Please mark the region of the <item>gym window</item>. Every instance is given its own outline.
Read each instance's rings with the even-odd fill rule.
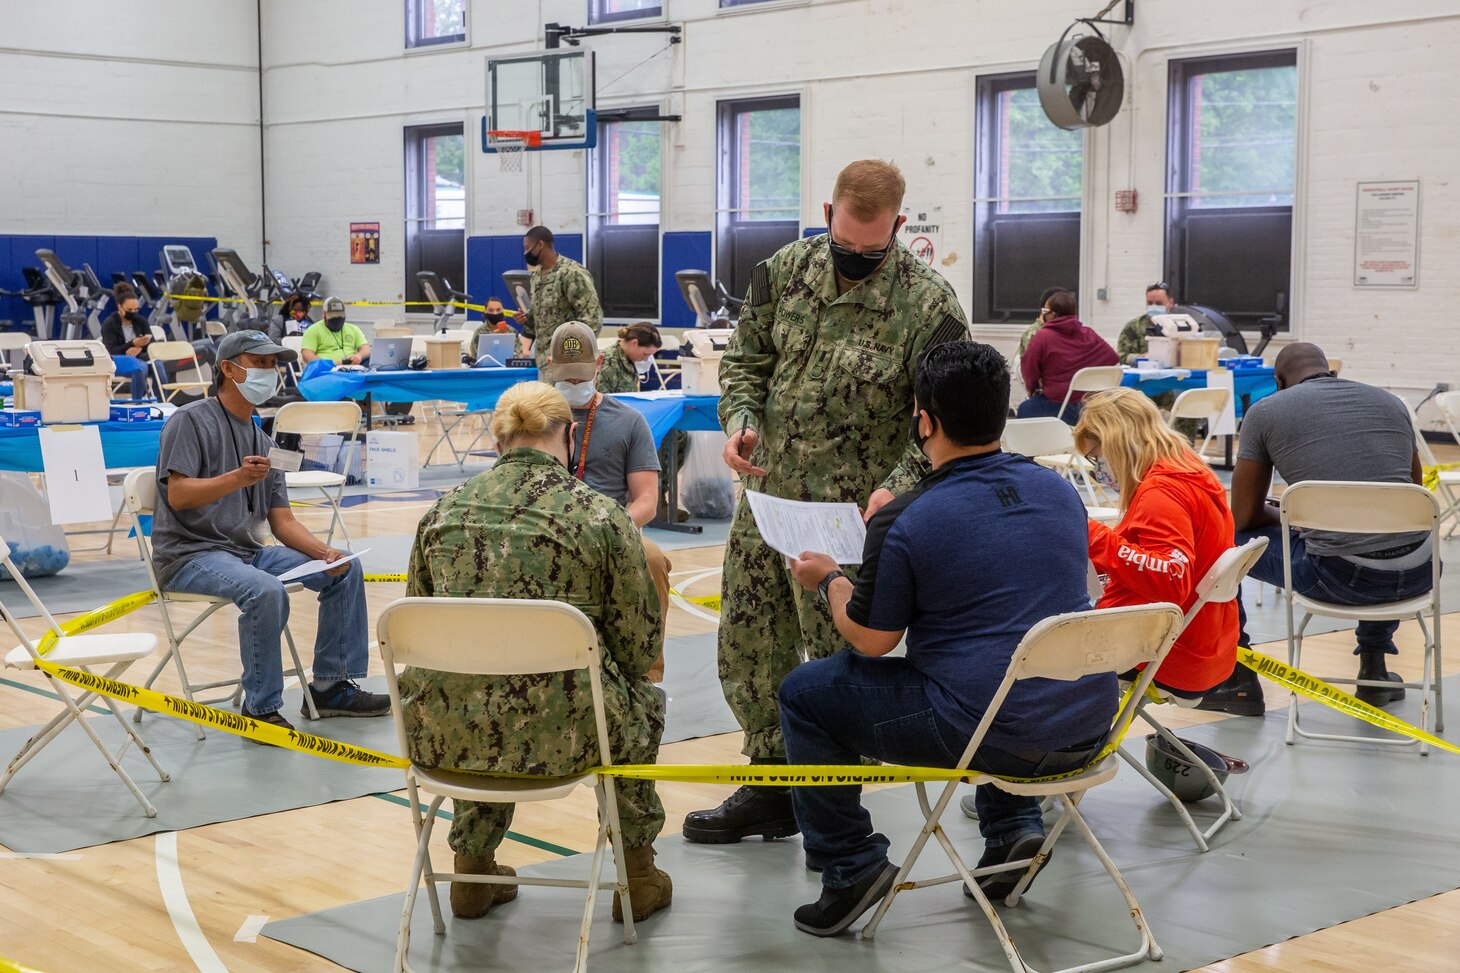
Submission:
[[[746,293],[754,266],[799,236],[801,203],[801,121],[798,95],[774,98],[721,102],[718,109],[716,275],[735,296]]]
[[[589,23],[599,24],[658,16],[662,14],[662,0],[589,0]]]
[[[424,300],[415,276],[421,270],[436,271],[456,287],[464,285],[466,208],[465,143],[462,124],[409,127],[404,130],[406,219],[405,224],[406,276],[404,290],[410,300]]]
[[[1081,132],[1062,130],[1049,121],[1041,108],[1033,72],[978,77],[976,88],[976,182],[974,260],[974,315],[976,321],[1024,323],[1038,315],[1040,296],[1047,287],[1060,286],[1077,291],[1079,284],[1081,205],[1083,153]]]
[[[769,2],[767,0],[719,0],[719,6],[722,8],[727,8],[745,6],[750,6],[759,3]]]
[[[406,49],[466,41],[466,0],[405,0],[406,38]]]
[[[1169,66],[1167,225],[1165,247],[1165,277],[1179,301],[1209,306],[1226,314],[1239,327],[1256,329],[1264,318],[1277,317],[1279,330],[1286,330],[1291,284],[1291,250],[1296,162],[1297,106],[1296,51],[1280,51],[1172,61]]]
[[[627,110],[628,119],[600,122],[597,146],[591,151],[588,169],[588,220],[587,261],[607,316],[638,319],[659,317],[659,238],[661,167],[661,122],[632,120],[633,110]],[[658,108],[644,110],[646,114],[657,114]]]

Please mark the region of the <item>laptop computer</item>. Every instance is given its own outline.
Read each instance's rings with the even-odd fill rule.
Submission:
[[[379,371],[408,369],[412,343],[412,338],[401,337],[399,338],[381,338],[373,342],[371,348],[371,370]]]
[[[517,337],[516,332],[483,334],[478,340],[476,351],[476,365],[483,366],[505,367],[507,362],[514,354]]]

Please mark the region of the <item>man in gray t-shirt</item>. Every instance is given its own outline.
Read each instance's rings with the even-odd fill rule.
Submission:
[[[159,584],[167,591],[207,595],[233,601],[241,612],[238,623],[245,715],[292,730],[292,725],[281,714],[283,683],[280,642],[289,613],[289,596],[277,576],[314,559],[332,563],[345,555],[320,541],[296,520],[289,505],[284,471],[273,469],[269,455],[275,443],[254,424],[254,407],[276,394],[279,361],[292,361],[295,353],[273,343],[263,332],[246,330],[228,334],[218,345],[216,395],[184,406],[169,419],[162,430],[157,470],[158,496],[151,535]],[[381,716],[389,714],[388,696],[364,691],[353,681],[365,677],[368,663],[368,628],[362,574],[358,561],[300,578],[302,585],[319,593],[319,621],[309,691],[320,716]],[[270,533],[279,544],[265,543]]]
[[[594,383],[603,360],[591,329],[578,322],[566,322],[554,332],[543,377],[565,396],[574,413],[573,452],[569,470],[595,490],[625,506],[631,520],[641,528],[654,518],[658,501],[660,465],[651,430],[642,414],[626,404],[597,391]],[[661,605],[661,612],[667,615],[671,564],[657,544],[643,538],[645,552]],[[652,681],[663,681],[663,651],[648,673]]]
[[[1232,481],[1232,509],[1238,545],[1260,536],[1270,538],[1268,550],[1249,574],[1260,581],[1283,586],[1283,542],[1290,544],[1294,591],[1320,600],[1349,605],[1388,603],[1426,593],[1432,585],[1431,548],[1428,534],[1372,535],[1303,531],[1283,539],[1277,508],[1266,503],[1274,472],[1290,485],[1319,479],[1379,483],[1419,483],[1422,479],[1413,426],[1406,406],[1389,391],[1333,376],[1323,351],[1310,343],[1295,343],[1282,350],[1274,364],[1279,392],[1253,405],[1244,417],[1239,455]],[[1358,698],[1377,706],[1403,699],[1405,690],[1384,685],[1402,680],[1387,671],[1385,657],[1398,652],[1392,640],[1399,621],[1366,621],[1357,623],[1355,654],[1360,655]],[[1200,707],[1251,715],[1262,713],[1261,688],[1254,673],[1240,665],[1227,684],[1204,699]],[[1239,643],[1249,646],[1241,598],[1237,599],[1243,625]]]

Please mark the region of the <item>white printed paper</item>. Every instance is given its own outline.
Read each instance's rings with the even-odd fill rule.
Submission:
[[[289,472],[297,472],[301,469],[304,456],[303,452],[282,449],[278,447],[272,447],[267,455],[271,468]]]
[[[839,564],[861,564],[866,528],[855,504],[803,502],[784,499],[753,491],[745,491],[760,535],[771,548],[790,558],[799,558],[803,552],[814,552],[829,555]]]
[[[60,525],[111,520],[114,512],[108,486],[99,429],[94,426],[43,427],[38,430],[46,489],[53,524]]]
[[[332,562],[328,562],[318,559],[308,561],[276,577],[280,582],[287,583],[316,574],[337,568],[359,558],[371,549],[366,549],[348,554]]]

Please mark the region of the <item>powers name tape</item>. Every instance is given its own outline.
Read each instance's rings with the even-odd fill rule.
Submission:
[[[1288,688],[1300,695],[1319,702],[1364,722],[1454,753],[1460,753],[1460,747],[1396,717],[1294,667],[1246,647],[1238,646],[1238,661],[1261,676]]]

